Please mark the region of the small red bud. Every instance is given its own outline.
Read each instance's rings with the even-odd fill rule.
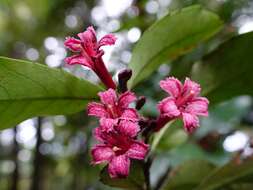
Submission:
[[[132,70],[130,69],[124,69],[126,70],[122,70],[118,75],[119,87],[121,92],[126,92],[128,90],[127,85],[128,80],[131,78],[132,74]]]
[[[143,107],[146,102],[146,98],[144,96],[140,96],[137,101],[136,104],[136,109],[139,110]]]

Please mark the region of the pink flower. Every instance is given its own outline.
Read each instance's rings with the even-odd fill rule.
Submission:
[[[78,34],[79,39],[78,39],[71,37],[67,37],[64,44],[67,48],[76,53],[76,55],[74,55],[65,59],[65,62],[71,65],[75,64],[79,64],[87,67],[93,70],[107,87],[115,89],[117,87],[116,86],[111,77],[107,69],[106,68],[102,59],[102,55],[104,54],[104,51],[99,48],[106,45],[112,45],[115,43],[116,39],[114,35],[112,34],[108,34],[103,37],[98,41],[97,42],[96,33],[93,27],[91,26],[89,27],[88,27],[86,31]]]
[[[148,145],[141,141],[135,140],[130,137],[114,131],[109,133],[103,133],[100,128],[96,128],[94,132],[95,138],[101,143],[94,146],[91,152],[93,159],[92,164],[108,163],[108,171],[111,178],[116,178],[127,177],[129,173],[131,159],[143,160],[148,152]]]
[[[100,127],[102,131],[107,133],[116,130],[122,134],[127,135],[131,137],[135,137],[140,130],[138,123],[139,117],[137,111],[133,108],[129,108],[129,104],[136,100],[136,96],[132,92],[128,91],[122,94],[118,98],[114,89],[110,89],[106,91],[98,93],[102,102],[100,103],[93,102],[88,104],[87,111],[88,109],[88,115],[93,116],[100,118]]]
[[[102,132],[109,133],[115,131],[116,131],[122,134],[133,138],[137,136],[137,135],[140,130],[140,128],[137,122],[134,122],[123,119],[124,120],[119,120],[119,122],[113,119],[109,119],[103,118],[101,119],[100,120],[100,129]]]
[[[201,89],[200,85],[194,82],[187,77],[183,85],[180,81],[173,77],[169,77],[164,80],[160,81],[160,87],[167,92],[170,96],[164,99],[158,104],[158,108],[160,112],[160,116],[157,122],[157,126],[155,130],[157,131],[165,125],[169,121],[176,118],[182,118],[183,120],[185,130],[190,133],[194,131],[199,125],[199,121],[198,116],[208,116],[208,107],[209,101],[204,97],[199,97]]]
[[[93,116],[95,116],[99,118],[108,118],[113,119],[117,121],[119,118],[131,121],[138,121],[138,116],[137,111],[133,108],[129,108],[129,104],[136,100],[136,96],[132,92],[128,91],[122,94],[118,97],[117,96],[115,90],[111,89],[107,90],[108,91],[98,93],[99,97],[100,97],[101,103],[97,103],[95,102],[89,103],[87,109],[88,111],[88,115]]]

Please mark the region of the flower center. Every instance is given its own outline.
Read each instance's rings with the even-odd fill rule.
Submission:
[[[183,106],[189,102],[194,96],[195,95],[195,91],[191,90],[189,91],[191,92],[184,94],[186,95],[181,96],[177,99],[176,103],[178,107]]]
[[[120,149],[122,148],[120,148],[116,146],[115,146],[111,149],[115,152],[122,150]]]
[[[107,105],[107,109],[110,114],[111,118],[118,118],[119,116],[117,109],[118,108],[114,105]]]

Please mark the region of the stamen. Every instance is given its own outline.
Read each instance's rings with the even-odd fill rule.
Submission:
[[[115,146],[111,149],[115,152],[120,150],[122,149],[116,146]]]
[[[194,90],[190,90],[190,92],[182,97],[179,98],[176,103],[178,107],[179,107],[185,104],[194,97],[195,93],[195,91]]]

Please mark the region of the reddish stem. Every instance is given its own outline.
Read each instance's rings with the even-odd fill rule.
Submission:
[[[99,59],[95,59],[95,61],[93,62],[95,62],[93,70],[108,89],[110,88],[115,89],[116,89],[116,86],[113,80],[112,81],[112,77],[105,66],[104,62],[103,62],[102,58],[97,58]]]
[[[158,131],[163,127],[170,121],[174,118],[166,117],[160,117],[157,119],[157,123],[155,128],[154,131]]]

